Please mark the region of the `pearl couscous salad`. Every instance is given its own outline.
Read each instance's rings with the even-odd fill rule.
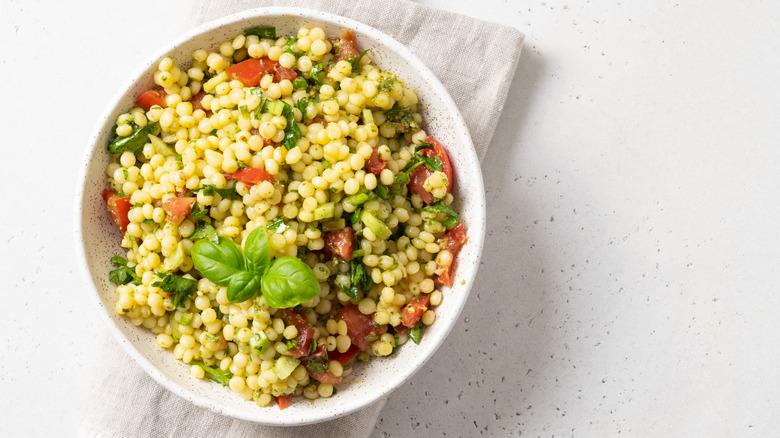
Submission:
[[[193,378],[214,380],[263,407],[275,402],[283,410],[296,395],[311,399],[330,397],[358,363],[389,355],[409,340],[419,344],[425,328],[436,321],[434,310],[445,298],[439,287],[452,285],[454,257],[469,238],[452,205],[453,170],[444,146],[424,132],[417,94],[398,77],[371,64],[370,52],[357,49],[353,30],[329,38],[321,28],[300,28],[296,35],[278,37],[273,26],[251,27],[215,49],[196,49],[187,65],[177,67],[169,56],[161,59],[154,74],[155,87],[140,94],[135,107],[117,118],[104,197],[110,214],[124,234],[120,244],[127,252],[113,258],[109,279],[118,286],[115,312],[155,333],[157,344],[188,365]]]

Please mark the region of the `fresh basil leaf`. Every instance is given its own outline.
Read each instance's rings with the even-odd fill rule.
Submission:
[[[230,279],[227,290],[227,297],[230,302],[237,303],[241,303],[252,298],[260,287],[261,280],[260,276],[248,271],[241,271],[232,276]]]
[[[320,292],[319,284],[315,275],[311,268],[298,258],[284,256],[276,259],[272,262],[269,269],[262,279],[261,289],[267,303],[273,308],[289,308],[306,302],[318,296]]]
[[[232,372],[218,368],[207,366],[203,362],[199,361],[192,361],[191,364],[199,366],[204,372],[206,377],[215,382],[222,384],[223,386],[227,386],[229,381],[233,376]]]
[[[196,268],[202,275],[218,285],[225,286],[229,285],[231,277],[238,273],[246,270],[246,265],[245,258],[239,246],[231,240],[224,237],[218,237],[218,244],[206,239],[199,240],[192,246],[191,253],[193,263]]]
[[[247,269],[256,275],[261,276],[265,274],[269,267],[270,263],[270,252],[267,232],[264,227],[257,227],[247,237],[244,247],[244,252],[247,262]]]
[[[215,244],[219,244],[219,237],[215,229],[212,225],[205,221],[199,221],[196,226],[193,233],[190,237],[191,240],[207,239]]]
[[[293,340],[288,340],[287,339],[286,344],[288,351],[291,350],[297,346],[298,340],[296,339],[291,339]]]
[[[161,276],[158,272],[156,275],[161,278],[161,281],[152,282],[152,286],[158,287],[169,294],[174,294],[171,298],[172,304],[176,307],[182,307],[187,300],[190,299],[197,289],[197,281],[168,273]]]

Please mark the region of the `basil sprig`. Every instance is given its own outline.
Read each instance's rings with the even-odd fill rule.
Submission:
[[[309,301],[320,294],[319,284],[311,268],[298,258],[285,256],[271,260],[266,227],[258,227],[249,234],[245,243],[244,252],[234,241],[220,236],[217,242],[207,239],[201,239],[194,244],[191,250],[191,254],[195,268],[205,277],[218,285],[227,286],[227,299],[235,304],[251,299],[260,289],[269,306],[276,308],[289,308]]]

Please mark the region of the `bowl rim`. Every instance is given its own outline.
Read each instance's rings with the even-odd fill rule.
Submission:
[[[136,363],[152,378],[169,391],[199,407],[221,415],[265,425],[280,426],[291,426],[311,424],[336,419],[360,410],[384,398],[409,380],[435,353],[450,333],[464,307],[472,288],[483,249],[486,217],[486,207],[484,185],[478,158],[466,124],[457,106],[449,93],[433,72],[409,49],[390,35],[362,22],[331,13],[309,8],[275,6],[249,9],[225,16],[202,24],[180,35],[156,51],[125,80],[100,114],[101,116],[93,129],[82,159],[74,205],[75,242],[76,256],[81,274],[87,284],[92,299],[104,324],[115,339]],[[447,105],[454,109],[452,121],[466,147],[466,160],[475,163],[476,181],[471,181],[470,191],[476,192],[475,208],[482,223],[469,225],[469,240],[475,245],[474,258],[469,264],[462,263],[459,269],[459,275],[465,283],[464,292],[447,300],[456,308],[452,318],[443,329],[441,337],[412,366],[404,367],[404,372],[396,374],[383,391],[346,401],[340,410],[315,410],[314,414],[294,422],[281,419],[253,417],[234,412],[227,413],[214,402],[180,385],[159,370],[149,358],[138,350],[132,342],[109,315],[110,310],[103,306],[98,289],[92,278],[82,232],[85,226],[82,213],[85,197],[85,192],[90,162],[97,149],[96,141],[103,131],[122,100],[138,79],[153,64],[176,49],[180,45],[218,28],[248,19],[274,18],[282,16],[292,16],[328,23],[357,31],[378,41],[406,58],[407,62]]]

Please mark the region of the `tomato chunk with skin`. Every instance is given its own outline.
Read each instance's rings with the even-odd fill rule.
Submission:
[[[356,357],[361,351],[356,345],[351,345],[349,349],[346,352],[342,353],[337,350],[328,353],[328,359],[338,361],[342,366],[346,366],[353,362]]]
[[[288,395],[282,395],[276,397],[276,401],[278,406],[280,410],[286,409],[287,407],[291,406],[292,402],[292,396]]]
[[[343,229],[330,232],[324,236],[325,250],[326,252],[334,256],[339,256],[346,261],[350,261],[352,258],[352,254],[354,246],[354,231],[350,226]]]
[[[251,58],[234,65],[225,70],[230,78],[241,81],[247,87],[252,87],[257,85],[262,77],[264,73],[274,73],[279,66],[278,62],[274,61],[267,57],[261,58]]]
[[[298,75],[296,71],[279,66],[276,70],[274,77],[274,82],[280,82],[286,79],[291,81],[295,79]]]
[[[203,107],[201,102],[204,97],[209,94],[202,90],[190,99],[190,102],[193,108],[193,111],[196,110],[200,109],[201,110],[210,112],[210,109],[207,109]]]
[[[410,328],[416,325],[420,319],[422,315],[428,308],[430,301],[430,294],[421,294],[421,295],[413,299],[401,310],[402,318],[402,324],[406,327]]]
[[[452,284],[451,276],[454,265],[455,258],[461,249],[468,240],[468,236],[466,234],[466,229],[464,224],[460,223],[445,235],[443,239],[446,240],[446,245],[445,249],[452,254],[452,258],[449,264],[445,265],[437,265],[437,269],[444,268],[443,272],[438,277],[439,282],[445,286],[451,286]]]
[[[365,166],[367,171],[377,176],[380,176],[382,170],[387,169],[388,165],[387,161],[382,159],[378,155],[378,148],[374,148],[370,157],[368,161]]]
[[[168,213],[169,217],[168,220],[173,223],[181,223],[184,219],[192,210],[192,206],[196,200],[194,197],[170,197],[163,205],[164,210]]]
[[[442,163],[442,171],[446,176],[449,183],[446,191],[451,192],[454,183],[452,166],[447,153],[442,144],[432,137],[428,136],[425,141],[429,143],[433,144],[433,148],[424,150],[425,156],[429,157],[434,155],[438,156]]]
[[[349,29],[341,29],[342,36],[339,43],[338,52],[335,58],[335,62],[342,60],[350,61],[350,60],[359,56],[360,52],[356,46],[354,31]]]
[[[125,232],[130,222],[128,214],[131,207],[130,196],[117,196],[116,192],[107,189],[103,191],[102,196],[107,205],[108,211],[114,221],[123,233]]]
[[[423,202],[427,204],[432,203],[434,199],[433,194],[424,189],[424,181],[434,173],[423,165],[419,165],[410,173],[410,181],[408,185],[410,191],[415,194],[419,195]]]
[[[148,111],[154,106],[159,106],[164,107],[165,103],[164,99],[165,97],[165,92],[161,89],[152,89],[146,91],[139,96],[136,103],[146,111]]]
[[[387,325],[376,326],[373,321],[373,315],[363,315],[356,305],[351,304],[342,308],[336,316],[336,320],[343,320],[347,325],[347,334],[350,338],[353,345],[357,346],[362,351],[367,350],[376,339],[387,331]]]
[[[226,174],[227,177],[244,183],[251,186],[259,183],[263,181],[273,182],[275,178],[263,169],[257,168],[243,168],[245,169],[240,169],[231,174]]]
[[[307,323],[304,313],[288,309],[278,309],[277,314],[285,323],[287,325],[293,324],[298,329],[298,335],[296,338],[296,345],[291,349],[284,354],[297,358],[308,356],[314,333],[314,329]]]
[[[336,376],[332,373],[328,371],[323,372],[319,372],[315,371],[310,367],[306,364],[306,368],[312,378],[322,383],[338,384],[342,382],[342,378]]]

